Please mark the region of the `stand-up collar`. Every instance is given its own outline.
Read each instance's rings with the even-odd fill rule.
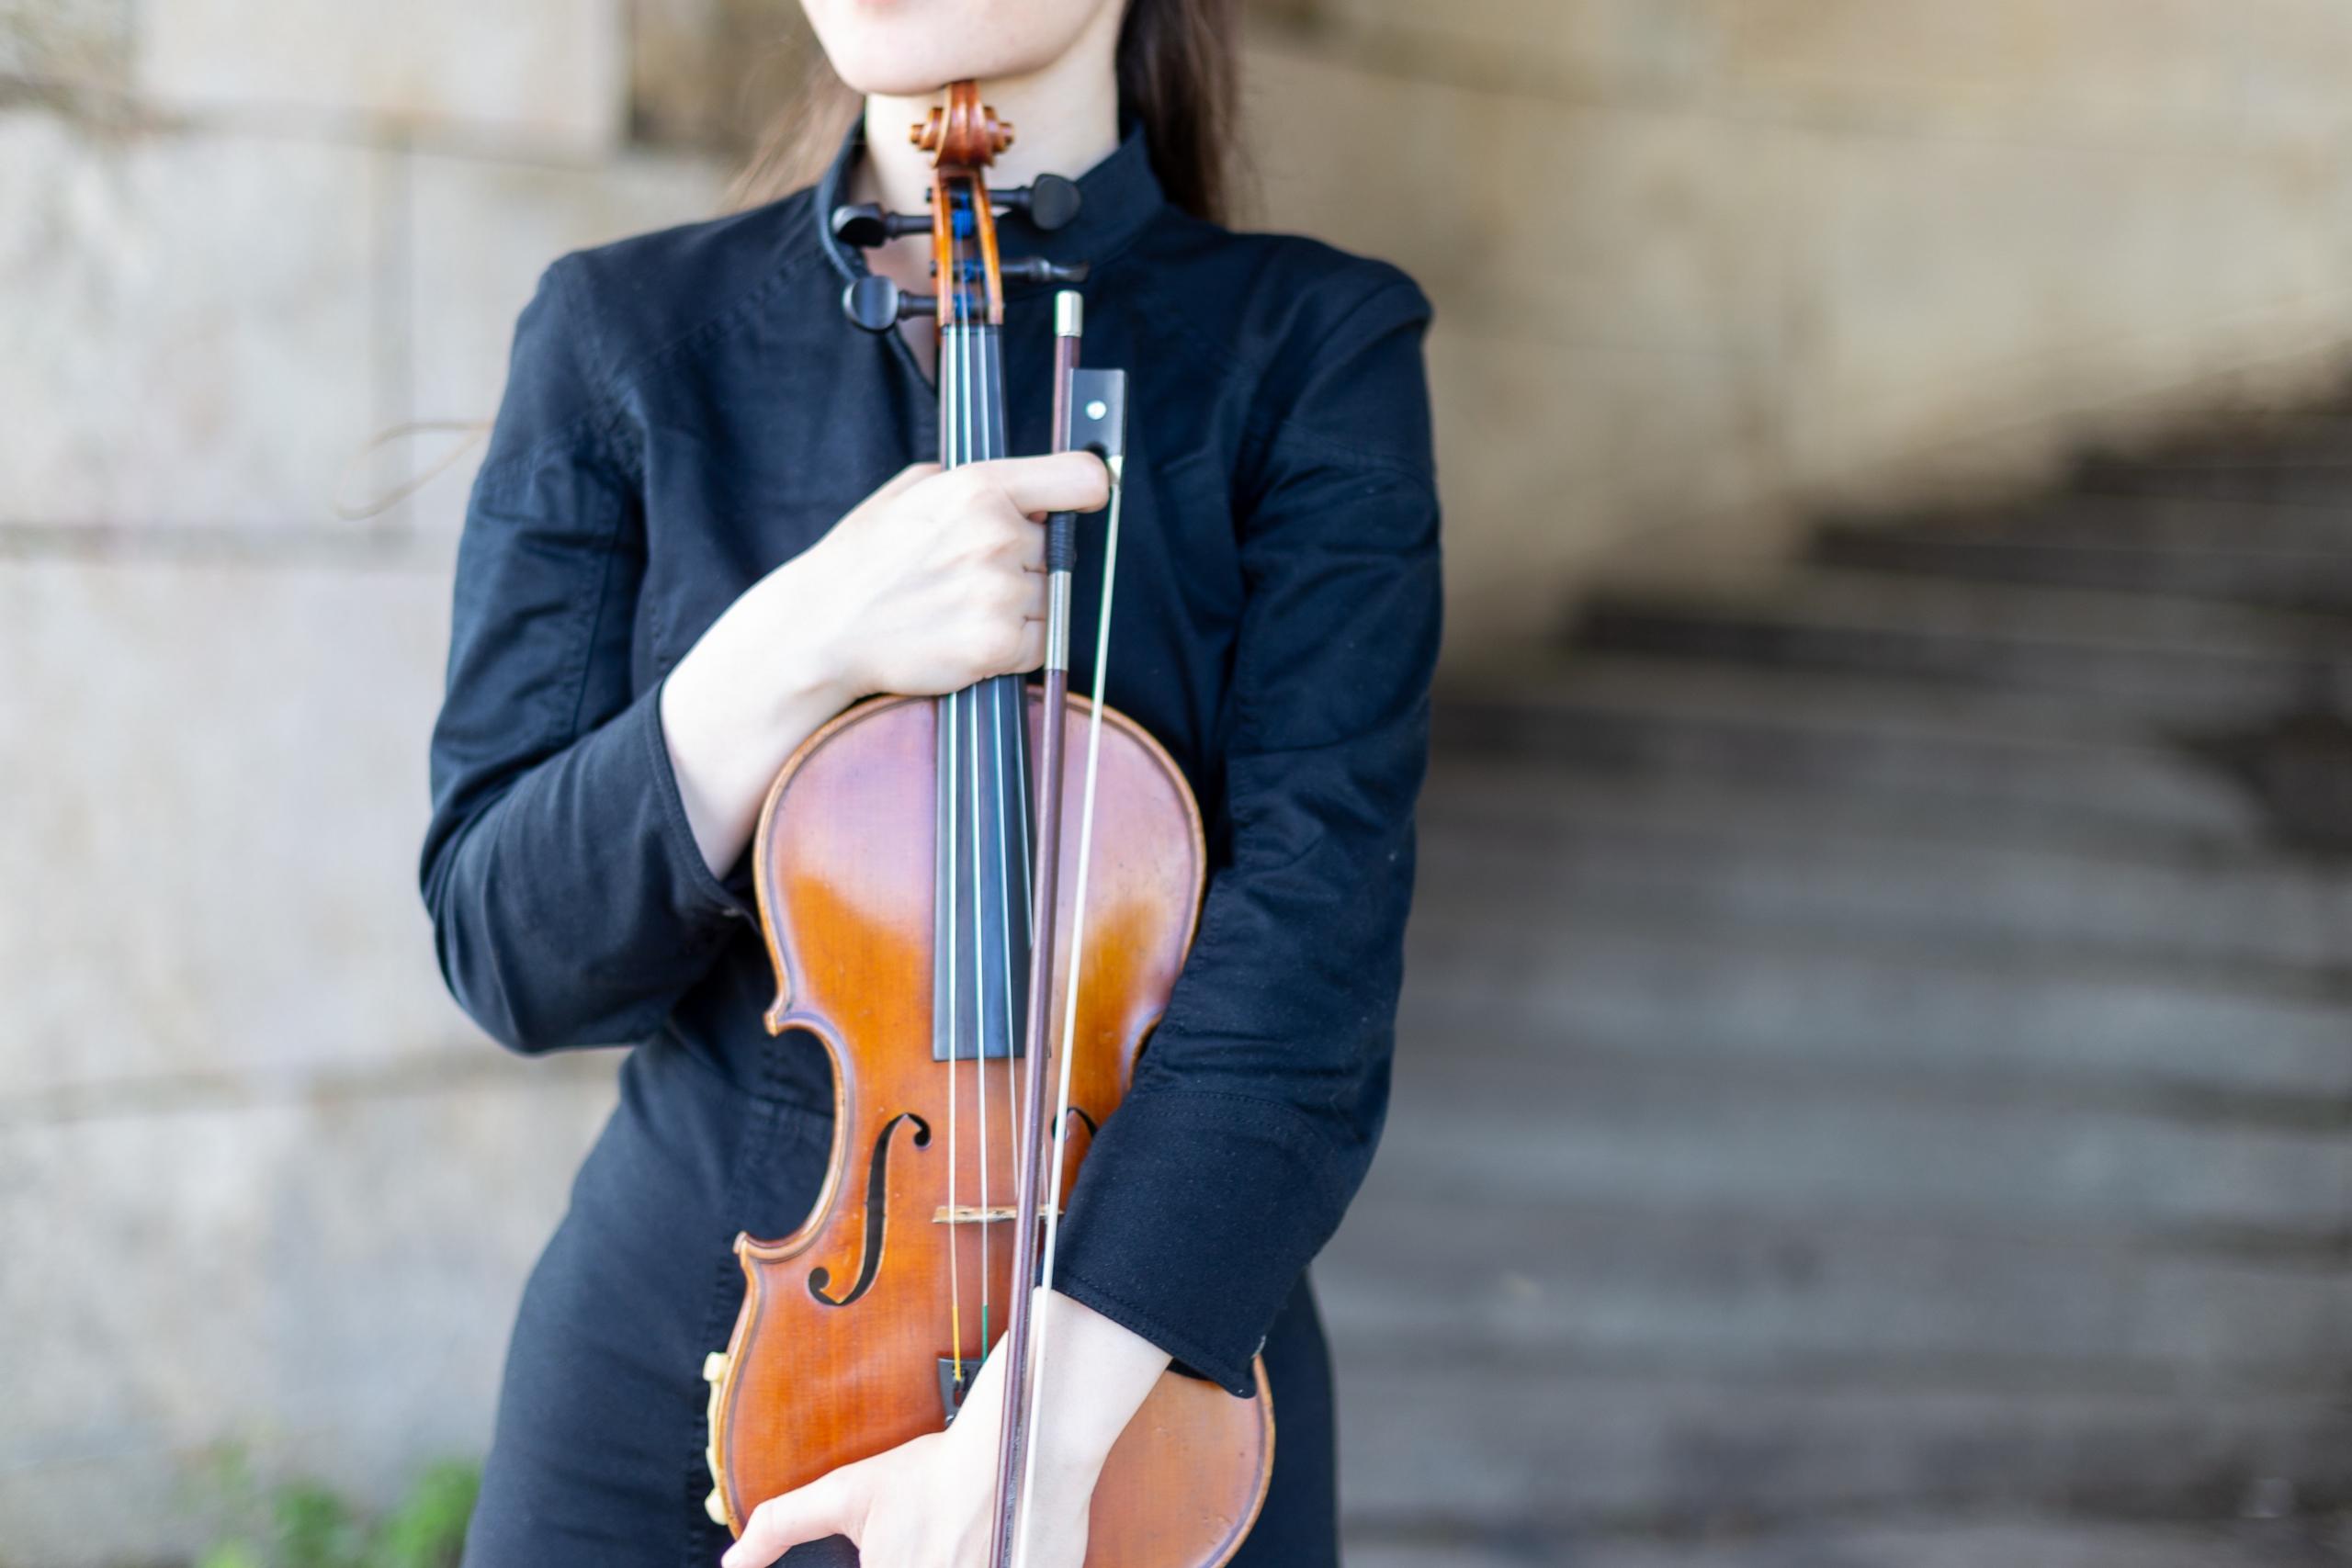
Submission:
[[[1056,262],[1100,265],[1124,250],[1165,204],[1164,193],[1151,166],[1141,129],[1132,129],[1116,149],[1076,179],[1082,204],[1074,221],[1052,233],[1037,230],[1023,214],[1006,213],[1000,218],[1001,245],[1007,260],[1040,254]],[[816,187],[812,216],[828,258],[845,278],[866,272],[863,253],[836,240],[831,230],[831,213],[844,198],[850,172],[865,144],[863,118],[852,123],[841,148]]]

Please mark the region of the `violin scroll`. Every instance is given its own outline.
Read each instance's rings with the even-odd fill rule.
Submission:
[[[932,107],[926,119],[910,128],[910,143],[932,155],[940,166],[986,167],[1014,141],[1014,127],[997,118],[992,107],[980,101],[977,84],[967,81],[950,85],[946,105]]]

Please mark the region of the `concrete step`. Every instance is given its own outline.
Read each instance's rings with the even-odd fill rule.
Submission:
[[[1424,819],[1419,908],[1433,921],[1494,909],[1552,929],[1592,910],[1759,931],[1857,932],[2009,952],[2041,943],[2061,955],[2342,970],[2352,953],[2352,874],[2321,863],[2231,847],[2068,844],[2039,841],[1980,841],[1957,824],[1941,838],[1883,830],[1807,803],[1720,790],[1712,807],[1693,805],[1706,791],[1692,786],[1658,795],[1563,777],[1551,815],[1453,817],[1441,804]]]
[[[1897,1509],[2089,1508],[2169,1517],[2232,1516],[2266,1479],[2290,1476],[2309,1507],[2335,1506],[2352,1491],[2352,1421],[2335,1388],[2249,1395],[2120,1390],[2093,1393],[1984,1381],[1971,1386],[1925,1386],[1881,1375],[1843,1382],[1801,1367],[1777,1378],[1735,1379],[1664,1366],[1611,1369],[1520,1355],[1453,1356],[1439,1343],[1399,1353],[1360,1351],[1340,1340],[1334,1352],[1346,1402],[1340,1481],[1343,1514],[1351,1538],[1521,1551],[1520,1562],[1575,1562],[1555,1554],[1578,1529],[1708,1526]],[[1784,1568],[1845,1568],[1840,1560],[1798,1558]],[[2009,1559],[2001,1568],[2030,1568],[2034,1559]]]
[[[2212,740],[2138,742],[1926,735],[1851,737],[1863,763],[1848,772],[1836,769],[1836,739],[1817,729],[1812,734],[1823,777],[1809,778],[1796,766],[1739,768],[1734,753],[1720,767],[1464,752],[1453,747],[1434,761],[1420,820],[1439,830],[1491,823],[1545,827],[1573,821],[1598,798],[1662,820],[1702,817],[1808,824],[1876,837],[1981,843],[2041,843],[2115,851],[2286,856],[2261,796],[2223,763]],[[1905,777],[1925,773],[1939,755],[1951,763],[1944,774],[1905,788]]]
[[[1906,1223],[2275,1254],[2334,1268],[2346,1247],[2345,1193],[2352,1191],[2352,1141],[2339,1126],[2296,1127],[2165,1118],[2046,1096],[1927,1096],[1867,1079],[1581,1052],[1568,1040],[1551,1050],[1527,1049],[1467,1033],[1408,1036],[1399,1042],[1395,1108],[1378,1156],[1385,1181],[1443,1204],[1617,1207],[1650,1212],[1723,1210],[1822,1223]]]
[[[1411,924],[1400,1026],[1407,1040],[1474,1036],[1498,1052],[1522,1039],[1647,1059],[1847,1075],[1958,1094],[1995,1089],[2140,1106],[2179,1116],[2332,1113],[2352,1098],[2352,995],[2225,971],[2201,975],[2175,964],[2092,963],[2030,949],[1962,953],[1933,941],[1838,940],[1768,928],[1645,920],[1601,907],[1532,923],[1502,911],[1442,911],[1432,903]]]
[[[2352,1561],[2352,1526],[2338,1518],[2189,1523],[2053,1518],[1994,1519],[1962,1517],[1809,1523],[1778,1528],[1727,1524],[1702,1531],[1566,1531],[1555,1536],[1517,1536],[1494,1530],[1483,1543],[1473,1534],[1446,1529],[1398,1535],[1359,1529],[1346,1539],[1349,1568],[1524,1568],[1539,1563],[1564,1568],[2339,1568]]]
[[[2313,518],[2309,508],[2291,508],[2284,520],[2270,515],[2283,509],[2238,502],[2075,497],[2060,506],[2005,514],[1993,523],[1933,520],[1883,526],[1841,525],[1818,531],[1808,547],[1807,558],[1827,566],[1894,573],[2129,592],[2174,594],[2339,614],[2352,610],[2352,491],[2344,509]]]
[[[2109,1236],[2025,1233],[2000,1226],[1931,1225],[1911,1215],[1838,1220],[1742,1208],[1670,1208],[1620,1201],[1448,1201],[1377,1166],[1345,1225],[1315,1266],[1330,1330],[1354,1347],[1470,1346],[1537,1362],[1626,1360],[1747,1376],[1799,1367],[1915,1381],[2038,1382],[2046,1387],[2297,1392],[2336,1377],[2352,1349],[2352,1259],[2338,1267]],[[1396,1269],[1397,1237],[1413,1236],[1414,1269]]]
[[[2093,457],[2077,465],[2071,488],[2087,493],[2190,496],[2314,503],[2352,502],[2352,416],[2319,414],[2278,416],[2243,426],[2216,427],[2204,440],[2156,454]]]
[[[1434,716],[1439,768],[1426,799],[1442,804],[1446,776],[1515,760],[1535,777],[1562,763],[1652,784],[1657,779],[1735,780],[1755,788],[1801,791],[1825,804],[1893,802],[1907,811],[1946,813],[1980,822],[2175,834],[2253,844],[2268,833],[2266,816],[2247,791],[2133,715],[2086,713],[2080,702],[2035,694],[1639,656],[1536,651],[1460,677],[1442,694]]]
[[[1587,649],[1777,668],[1903,678],[1989,690],[2015,690],[2070,696],[2096,706],[2180,722],[2232,721],[2333,698],[2352,656],[2352,627],[2331,618],[2151,594],[2106,593],[1815,569],[1796,572],[1770,589],[1714,584],[1621,586],[1597,593],[1577,624],[1576,639]]]
[[[2352,498],[2324,503],[2281,500],[2264,500],[2149,491],[2101,492],[2067,491],[2026,502],[1932,513],[1860,514],[1832,524],[1833,532],[1951,532],[1988,538],[2089,546],[2118,545],[2163,551],[2289,555],[2339,568],[2352,553]]]

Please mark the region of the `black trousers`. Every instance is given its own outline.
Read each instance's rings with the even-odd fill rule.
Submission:
[[[679,1048],[652,1044],[634,1051],[621,1071],[621,1101],[575,1180],[570,1209],[531,1275],[512,1336],[492,1443],[465,1556],[465,1568],[709,1568],[729,1540],[707,1516],[705,1353],[723,1348],[741,1298],[741,1276],[730,1248],[738,1232],[781,1236],[797,1226],[820,1189],[831,1142],[830,1109],[751,1094]],[[1278,1316],[1263,1353],[1278,1427],[1272,1492],[1235,1568],[1322,1568],[1338,1563],[1332,1396],[1328,1353],[1311,1292],[1302,1280]],[[788,1553],[793,1568],[854,1564],[855,1552],[839,1539]]]

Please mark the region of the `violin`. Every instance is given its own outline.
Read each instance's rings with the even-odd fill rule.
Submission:
[[[1204,889],[1207,852],[1198,807],[1173,761],[1138,724],[1103,705],[1126,406],[1124,371],[1080,367],[1081,297],[1057,295],[1053,448],[1094,450],[1112,470],[1092,699],[1067,691],[1077,519],[1058,513],[1047,523],[1047,650],[1040,682],[1002,675],[940,697],[879,696],[852,707],[807,739],[766,795],[752,852],[758,902],[777,990],[765,1027],[813,1034],[831,1055],[834,1135],[824,1186],[801,1227],[779,1241],[738,1237],[745,1295],[727,1348],[707,1358],[711,1516],[738,1535],[755,1504],[951,1423],[985,1357],[1008,1358],[990,1564],[1018,1568],[1046,1341],[1031,1314],[1032,1289],[1050,1287],[1059,1209],[1095,1131],[1116,1108],[1189,951]],[[1005,382],[1000,350],[1006,280],[1074,284],[1082,267],[999,256],[996,209],[1019,209],[1048,230],[1076,216],[1078,187],[1050,175],[1020,191],[990,192],[983,173],[1013,135],[966,81],[910,134],[935,160],[928,216],[845,206],[831,216],[837,235],[863,246],[928,232],[937,294],[922,298],[869,274],[848,286],[843,307],[858,326],[882,333],[920,313],[935,317],[942,462],[946,468],[1005,456]],[[1253,1399],[1172,1371],[1163,1375],[1111,1453],[1091,1501],[1089,1568],[1215,1568],[1237,1551],[1265,1498],[1274,1426],[1261,1368]]]

